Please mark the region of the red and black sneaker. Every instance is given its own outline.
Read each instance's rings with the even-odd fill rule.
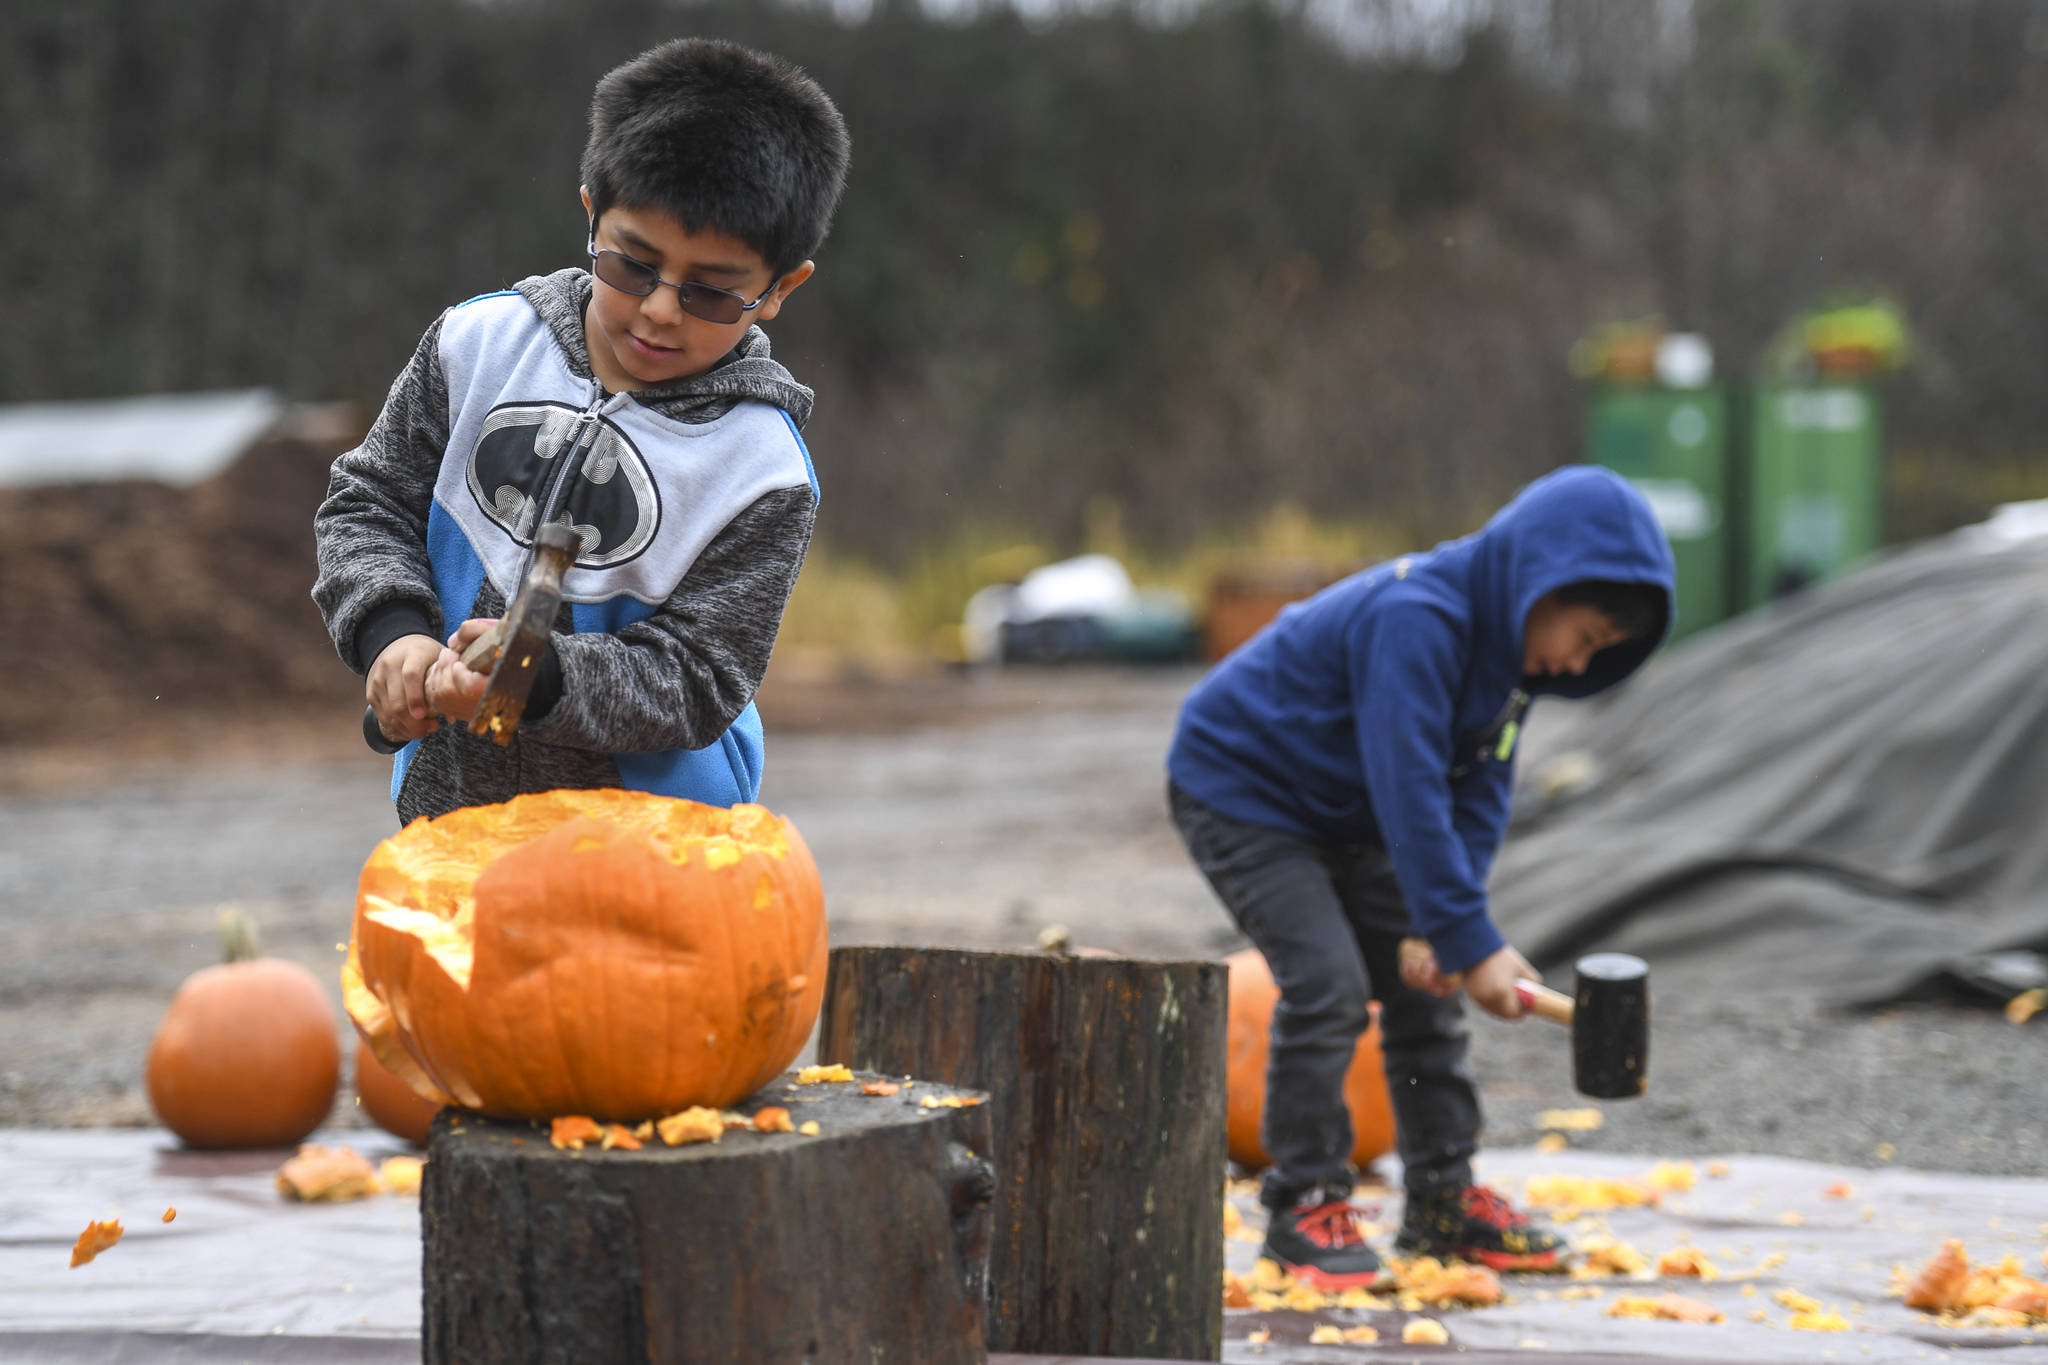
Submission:
[[[1562,1269],[1565,1250],[1564,1242],[1554,1231],[1517,1209],[1494,1190],[1480,1184],[1451,1188],[1435,1194],[1410,1193],[1395,1248],[1398,1253],[1460,1259],[1481,1264],[1498,1271],[1534,1271]]]
[[[1263,1250],[1264,1257],[1274,1260],[1297,1280],[1325,1293],[1351,1289],[1374,1289],[1391,1284],[1393,1278],[1366,1242],[1360,1226],[1360,1211],[1346,1197],[1317,1189],[1309,1192],[1301,1202],[1272,1211]]]

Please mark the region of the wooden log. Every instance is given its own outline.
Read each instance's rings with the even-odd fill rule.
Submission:
[[[557,1149],[544,1127],[443,1110],[432,1127],[422,1190],[424,1302],[423,1361],[428,1365],[564,1365],[568,1362],[956,1362],[979,1365],[986,1359],[986,1295],[994,1175],[988,1160],[990,1112],[980,1095],[920,1082],[886,1096],[864,1094],[859,1083],[794,1084],[791,1072],[732,1112],[784,1106],[795,1125],[817,1122],[818,1135],[730,1129],[718,1141],[668,1147],[657,1136],[639,1150]]]
[[[898,1074],[914,1074],[990,1092],[998,1189],[990,1293],[989,1344],[996,1352],[1221,1359],[1227,973],[1223,964],[889,947],[848,947],[831,951],[819,1046],[820,1059]]]

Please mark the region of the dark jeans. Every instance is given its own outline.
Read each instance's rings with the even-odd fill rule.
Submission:
[[[1262,1203],[1282,1208],[1316,1185],[1349,1190],[1353,1133],[1342,1085],[1374,999],[1381,1001],[1382,1046],[1406,1188],[1412,1194],[1468,1184],[1481,1120],[1476,1091],[1465,1062],[1469,1036],[1460,997],[1441,998],[1407,988],[1398,977],[1398,941],[1411,931],[1408,913],[1384,849],[1371,845],[1335,845],[1225,818],[1169,781],[1170,812],[1189,852],[1237,924],[1265,956],[1281,993],[1272,1021],[1262,1141],[1272,1162],[1263,1179]]]

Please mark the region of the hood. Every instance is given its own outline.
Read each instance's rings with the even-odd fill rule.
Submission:
[[[1667,540],[1646,499],[1624,478],[1604,468],[1578,464],[1557,470],[1529,484],[1470,539],[1473,593],[1480,629],[1492,639],[1508,642],[1519,659],[1529,610],[1542,595],[1572,582],[1594,580],[1652,584],[1662,591],[1663,613],[1652,638],[1633,638],[1595,654],[1584,675],[1543,678],[1529,685],[1533,693],[1583,698],[1619,683],[1641,666],[1668,633],[1674,609],[1674,564]]]
[[[763,401],[785,410],[800,429],[807,423],[813,407],[813,391],[796,381],[786,368],[772,359],[769,338],[759,326],[750,326],[731,352],[706,372],[662,387],[633,391],[634,399],[673,419],[688,422],[706,422],[722,416],[741,400]],[[595,281],[583,268],[568,268],[543,276],[528,277],[515,286],[539,315],[569,359],[572,369],[582,377],[593,378],[584,327],[584,316]]]

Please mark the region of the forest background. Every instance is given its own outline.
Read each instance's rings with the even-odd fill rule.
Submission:
[[[1886,296],[1911,319],[1910,364],[1886,386],[1890,538],[1903,540],[1970,520],[1998,501],[2048,492],[2048,253],[2048,5],[2032,0],[1123,0],[833,0],[829,3],[631,0],[23,0],[0,6],[1,401],[268,385],[297,400],[376,402],[440,308],[583,258],[576,171],[590,86],[609,67],[673,35],[723,35],[794,59],[839,102],[854,135],[853,177],[817,274],[771,328],[777,355],[821,395],[808,435],[826,495],[811,569],[791,622],[833,620],[850,632],[902,629],[907,591],[933,616],[1005,566],[1095,547],[1178,571],[1264,538],[1361,557],[1466,531],[1525,479],[1580,455],[1585,388],[1566,365],[1571,346],[1606,321],[1652,315],[1711,340],[1723,375],[1740,379],[1800,310],[1838,298]]]

